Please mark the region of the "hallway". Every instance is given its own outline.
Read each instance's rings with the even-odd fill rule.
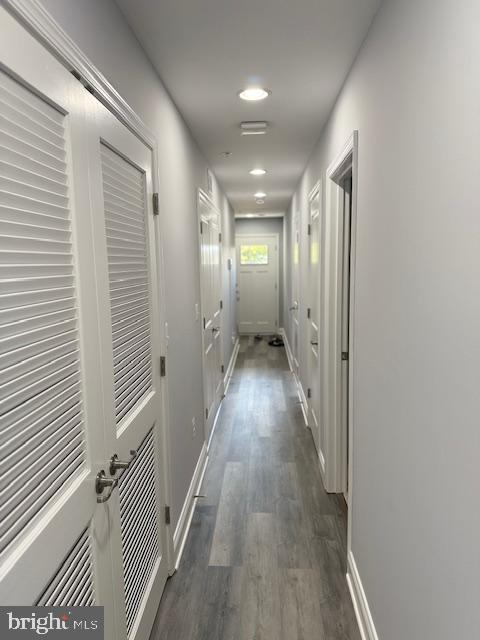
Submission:
[[[167,583],[151,635],[151,640],[312,640],[360,640],[346,581],[346,509],[342,496],[326,494],[323,488],[310,432],[305,426],[294,382],[283,348],[270,347],[267,339],[244,338],[241,342],[236,367],[221,410],[209,454],[209,462],[190,530],[179,569]]]
[[[477,194],[480,171],[479,0],[276,0],[229,2],[222,0],[2,0],[0,8],[0,640],[44,625],[90,630],[105,640],[480,640],[479,358],[480,350],[480,218]],[[270,336],[281,337],[285,347],[269,346]],[[21,619],[9,608],[25,607]]]

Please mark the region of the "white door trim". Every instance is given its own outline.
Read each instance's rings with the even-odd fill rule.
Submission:
[[[276,247],[277,247],[276,254],[276,264],[275,262],[276,270],[276,309],[277,333],[281,332],[280,331],[279,304],[280,278],[279,261],[279,234],[274,232],[270,233],[243,233],[235,234],[235,242],[236,254],[237,256],[238,239],[243,238],[254,238],[275,237]],[[237,275],[239,272],[240,265],[237,264]],[[238,275],[237,280],[238,282]]]
[[[343,479],[345,466],[348,462],[348,482],[349,486],[348,505],[348,539],[347,543],[348,553],[351,554],[351,525],[354,488],[353,479],[353,447],[355,350],[354,337],[356,251],[357,218],[358,164],[358,131],[354,131],[338,156],[329,166],[326,173],[327,190],[326,217],[331,227],[329,235],[331,245],[328,252],[327,261],[331,268],[331,273],[326,274],[328,285],[333,294],[329,314],[330,321],[329,326],[334,334],[326,338],[330,343],[331,373],[333,382],[327,401],[330,406],[331,437],[328,445],[328,460],[331,466],[327,471],[335,492],[343,492],[345,488]],[[352,171],[352,201],[350,265],[350,318],[348,371],[349,375],[348,406],[348,461],[341,426],[341,414],[339,410],[339,400],[341,396],[341,361],[338,356],[341,349],[341,301],[337,293],[341,290],[342,271],[340,263],[342,259],[341,245],[342,241],[342,230],[338,220],[340,208],[339,189],[337,182],[351,164]]]
[[[153,191],[157,193],[159,188],[158,169],[158,145],[153,133],[104,76],[48,12],[38,0],[3,0],[3,5],[18,21],[26,25],[37,40],[44,44],[63,65],[70,70],[74,70],[81,83],[92,91],[96,98],[101,102],[133,133],[152,150],[152,175]],[[165,496],[167,504],[171,504],[171,476],[168,456],[170,436],[170,428],[168,404],[168,377],[162,379],[162,414],[160,418],[163,427],[161,436],[164,443],[161,465],[164,471]],[[157,247],[158,281],[158,299],[165,301],[165,276],[163,256],[163,236],[161,232],[160,216],[155,216],[154,224]],[[160,340],[162,353],[166,355],[168,344],[165,304],[159,304],[159,312],[161,335]],[[167,553],[169,569],[172,574],[175,570],[173,542],[173,532],[171,526],[167,526]]]
[[[94,95],[146,144],[153,150],[157,145],[154,135],[116,90],[42,5],[38,0],[3,0],[4,6],[32,30],[37,38],[67,67],[71,70],[75,70],[80,77],[83,84],[87,84],[93,91]]]

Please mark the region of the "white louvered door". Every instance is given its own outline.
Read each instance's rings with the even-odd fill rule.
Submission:
[[[95,126],[90,143],[90,171],[95,212],[95,248],[99,302],[103,391],[105,399],[106,446],[110,456],[117,455],[119,460],[131,463],[125,472],[118,472],[119,488],[109,501],[111,529],[111,547],[115,593],[117,638],[148,639],[168,571],[162,453],[160,354],[160,333],[157,292],[157,266],[154,221],[152,206],[152,152],[100,104],[91,98],[90,112],[95,114]]]
[[[86,123],[85,90],[25,29],[0,7],[0,130],[0,604],[37,604],[74,605],[104,604],[113,592],[108,560],[99,543],[109,539],[105,511],[98,508],[93,479],[105,458],[95,278],[85,133]],[[111,609],[105,611],[108,630],[112,629]]]

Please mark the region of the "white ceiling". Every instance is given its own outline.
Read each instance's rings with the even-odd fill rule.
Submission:
[[[183,115],[236,211],[241,212],[280,212],[285,210],[348,71],[365,36],[381,0],[116,0]],[[237,92],[251,84],[267,87],[273,94],[263,102],[247,103],[237,98]],[[242,120],[267,120],[272,126],[265,136],[240,136],[239,124]],[[261,189],[269,194],[264,205],[256,205],[252,193]],[[268,170],[268,176],[254,178],[247,172],[258,165]],[[229,159],[222,156],[223,151],[231,151]]]

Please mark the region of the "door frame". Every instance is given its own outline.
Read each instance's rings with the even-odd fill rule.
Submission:
[[[329,166],[326,173],[326,231],[327,243],[325,276],[327,285],[325,311],[326,329],[325,344],[329,346],[329,355],[327,359],[325,372],[330,375],[331,384],[326,399],[329,429],[327,433],[328,453],[328,462],[327,475],[330,486],[329,490],[341,493],[345,490],[344,481],[346,464],[348,464],[348,478],[349,492],[347,504],[349,508],[348,525],[348,548],[351,549],[351,517],[353,494],[353,432],[354,426],[355,324],[355,287],[356,265],[357,209],[358,175],[358,131],[354,130],[350,137],[341,151]],[[348,369],[349,382],[348,395],[348,420],[347,433],[342,433],[341,406],[341,364],[342,306],[343,236],[343,220],[339,220],[344,207],[341,198],[343,190],[338,183],[350,168],[352,172],[350,259],[349,326],[349,346]]]
[[[34,37],[42,44],[70,71],[74,71],[75,75],[82,84],[94,93],[95,97],[124,125],[150,149],[152,154],[152,186],[155,193],[159,191],[158,145],[155,135],[115,89],[103,74],[91,61],[41,4],[36,0],[3,0],[3,4],[18,22],[27,26]],[[165,276],[162,226],[160,222],[161,215],[156,215],[154,221],[156,249],[158,300],[165,303],[159,303],[158,313],[160,324],[160,352],[166,356],[168,349],[168,335]],[[166,503],[170,505],[172,495],[170,461],[168,453],[170,449],[170,432],[168,380],[167,376],[161,379],[161,397],[162,409],[159,418],[161,433],[157,434],[161,443],[162,458],[160,463]],[[167,540],[167,559],[170,576],[175,572],[173,533],[171,525],[166,524]]]
[[[200,205],[202,201],[215,209],[218,214],[219,224],[219,232],[222,239],[219,243],[220,247],[219,263],[220,265],[220,276],[219,289],[222,302],[224,275],[222,265],[223,248],[222,221],[221,212],[215,204],[211,195],[199,186],[197,194],[197,237],[199,274],[200,296],[200,319],[204,318],[204,305],[202,281],[202,271],[201,254],[202,250],[201,227],[201,209]],[[201,339],[202,349],[202,378],[203,400],[203,419],[205,439],[209,448],[214,431],[219,410],[221,405],[221,401],[225,394],[225,380],[223,376],[220,384],[221,396],[218,406],[213,415],[206,418],[205,411],[207,407],[206,394],[206,366],[205,355],[204,332],[202,323],[200,322]],[[220,314],[220,353],[221,361],[224,367],[224,348],[223,343],[224,333],[224,315],[223,310]],[[210,429],[208,429],[208,423],[212,423]]]
[[[279,266],[279,234],[274,232],[270,233],[260,233],[256,234],[250,233],[243,233],[235,234],[235,254],[237,262],[237,284],[238,282],[240,265],[238,261],[238,247],[237,240],[240,238],[262,238],[266,237],[270,238],[274,236],[276,244],[276,260],[275,264],[276,270],[276,308],[275,312],[276,318],[276,333],[279,333],[280,329],[279,308],[280,277]],[[252,334],[242,334],[245,335],[254,335]],[[238,304],[237,306],[237,315],[238,313]],[[237,319],[237,327],[238,325],[238,317]],[[270,335],[269,333],[264,335]]]

